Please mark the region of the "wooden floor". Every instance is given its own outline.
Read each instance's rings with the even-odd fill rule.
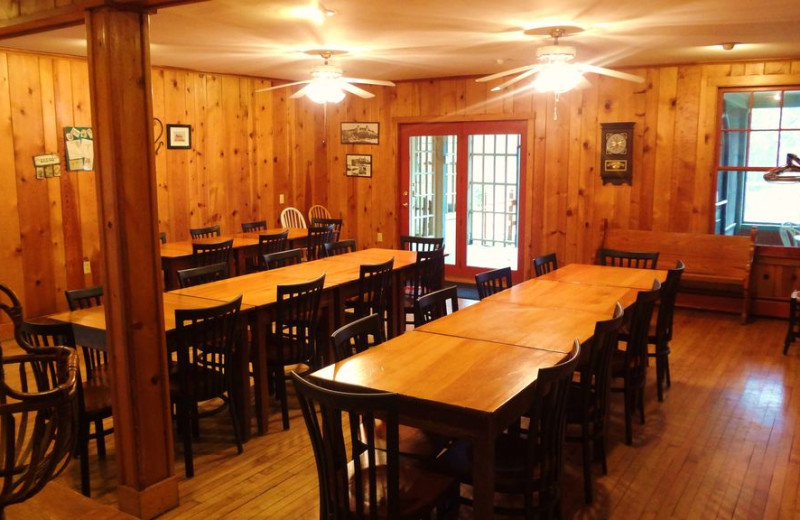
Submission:
[[[622,442],[621,402],[613,395],[609,453],[609,475],[596,475],[596,498],[592,507],[583,504],[579,449],[568,444],[564,496],[565,518],[586,518],[800,518],[800,436],[796,436],[800,406],[800,341],[785,358],[781,353],[786,321],[758,319],[745,326],[738,325],[738,316],[679,310],[675,318],[676,336],[672,345],[672,388],[667,391],[664,404],[656,401],[653,377],[647,387],[646,425],[634,424],[634,444],[631,448]],[[273,417],[268,435],[249,441],[242,456],[237,456],[225,415],[201,421],[201,440],[196,443],[196,477],[180,481],[181,505],[162,518],[316,518],[318,514],[317,478],[313,457],[299,410],[293,410],[291,430],[281,431],[277,412]],[[113,444],[107,461],[91,460],[93,497],[104,503],[114,504],[116,479]],[[78,489],[79,469],[76,460],[59,479],[61,483]],[[176,444],[176,471],[183,476],[182,452]],[[471,518],[471,511],[464,506],[459,517]]]

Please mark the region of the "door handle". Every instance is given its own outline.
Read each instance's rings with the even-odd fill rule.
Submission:
[[[404,207],[408,207],[409,205],[407,202],[406,203],[402,203],[403,208]]]

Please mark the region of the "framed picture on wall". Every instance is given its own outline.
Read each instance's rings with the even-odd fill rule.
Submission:
[[[377,145],[379,142],[379,122],[373,122],[361,123],[357,122],[341,122],[341,144],[366,144]]]
[[[349,177],[372,177],[372,155],[356,154],[348,154],[346,157],[346,175]]]
[[[167,124],[167,149],[192,149],[191,138],[191,126],[189,125]]]

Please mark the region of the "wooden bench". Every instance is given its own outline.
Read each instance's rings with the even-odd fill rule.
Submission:
[[[681,280],[680,293],[698,294],[699,298],[682,298],[678,303],[686,306],[704,308],[719,308],[709,304],[710,300],[703,300],[703,296],[720,296],[741,298],[741,319],[743,324],[747,321],[749,310],[749,293],[751,266],[753,261],[756,229],[752,229],[749,236],[738,236],[618,229],[609,229],[606,220],[603,225],[602,248],[636,251],[659,251],[658,268],[663,269],[673,268],[680,259],[687,265]]]

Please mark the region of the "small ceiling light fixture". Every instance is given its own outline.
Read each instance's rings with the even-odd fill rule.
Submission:
[[[739,42],[724,42],[719,45],[721,46],[723,50],[729,51],[733,50],[738,43]]]

